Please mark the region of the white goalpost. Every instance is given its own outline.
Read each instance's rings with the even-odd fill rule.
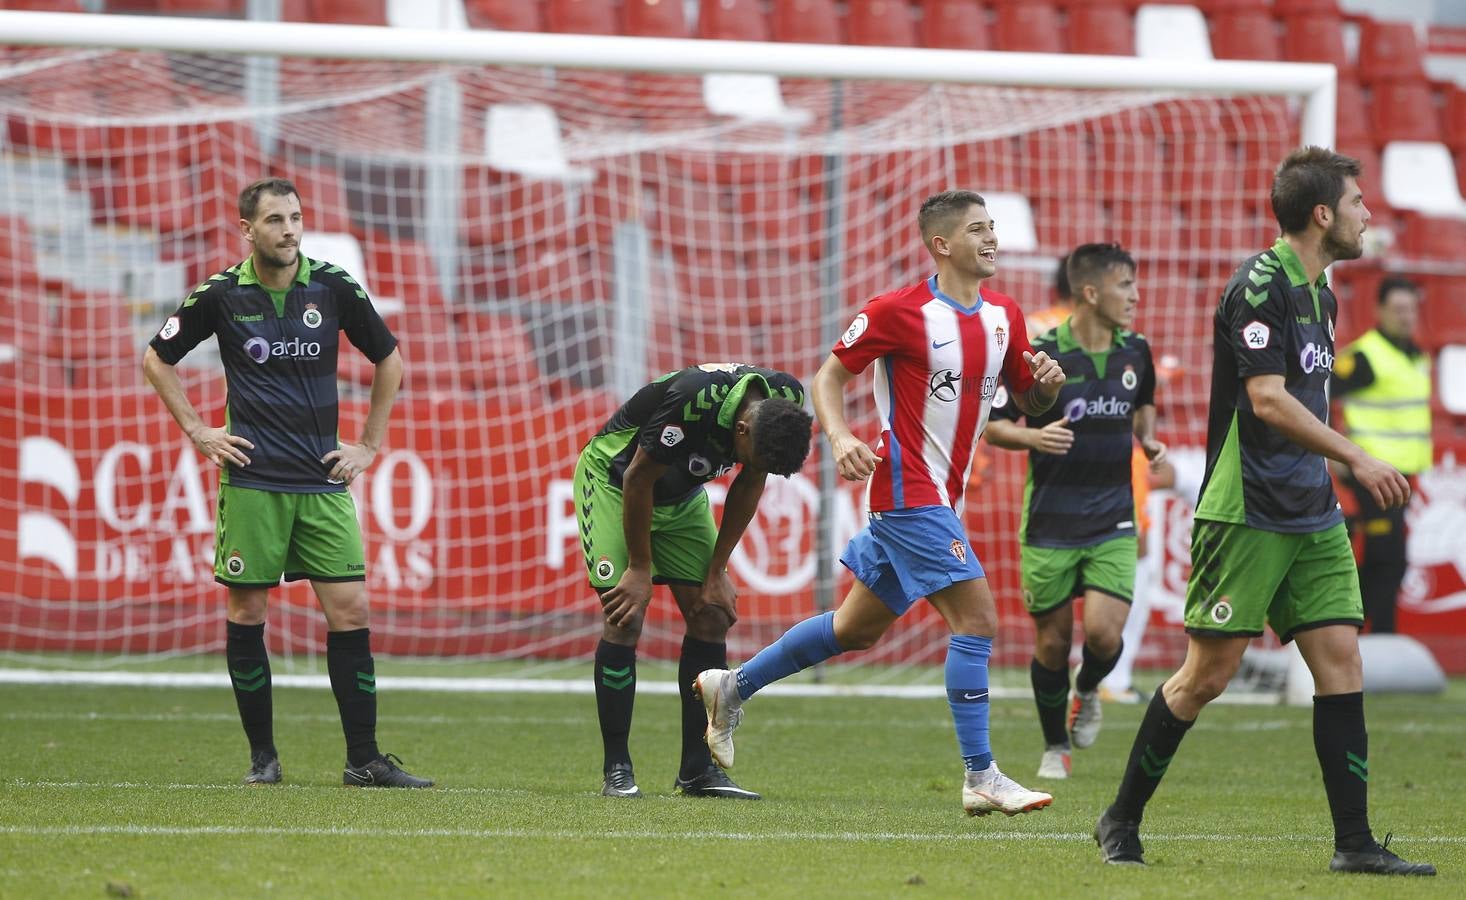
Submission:
[[[1330,66],[363,27],[150,17],[0,12],[0,481],[0,669],[95,670],[222,650],[221,596],[211,577],[215,480],[139,376],[141,348],[195,284],[244,257],[233,200],[244,184],[270,173],[296,182],[307,214],[304,254],[340,265],[362,282],[402,343],[408,376],[378,465],[353,486],[367,541],[374,645],[382,655],[503,662],[504,676],[560,678],[585,666],[601,622],[585,578],[569,486],[575,454],[621,400],[655,375],[695,362],[754,361],[809,379],[863,300],[927,274],[913,219],[922,198],[943,188],[972,187],[989,198],[1003,246],[995,285],[1031,312],[1051,306],[1054,260],[1081,241],[1120,240],[1141,262],[1141,324],[1167,369],[1158,397],[1163,435],[1176,447],[1204,445],[1211,309],[1232,265],[1272,240],[1266,190],[1273,166],[1292,145],[1333,143],[1336,75]],[[772,483],[733,565],[741,606],[729,653],[738,660],[843,593],[847,579],[834,557],[859,522],[858,496],[837,482],[818,443],[804,474]],[[1017,590],[1016,532],[1024,461],[984,447],[965,514],[1005,620],[997,662],[1025,661],[1032,647]],[[830,667],[832,679],[889,687],[925,682],[944,645],[941,620],[919,608],[878,649]],[[274,592],[268,640],[283,669],[321,653],[325,639],[312,596],[299,584]],[[1157,623],[1174,610],[1185,576],[1187,506],[1168,499],[1152,543],[1160,546]],[[203,344],[180,367],[194,403],[221,419],[225,392],[216,353]],[[657,598],[643,638],[642,656],[674,658],[682,627],[670,602]],[[366,410],[366,361],[341,359],[342,433],[353,434]],[[1156,628],[1150,662],[1170,661],[1180,644],[1176,628]],[[849,398],[865,437],[875,436],[866,384]]]

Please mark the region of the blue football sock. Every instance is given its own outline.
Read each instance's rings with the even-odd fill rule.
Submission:
[[[989,740],[989,697],[988,664],[992,647],[992,638],[969,635],[951,635],[945,666],[945,681],[960,751],[968,771],[984,771],[993,761]]]
[[[762,650],[736,671],[737,690],[741,699],[745,699],[769,684],[837,655],[842,652],[835,638],[833,623],[834,612],[830,611],[805,620],[792,627],[776,641]]]

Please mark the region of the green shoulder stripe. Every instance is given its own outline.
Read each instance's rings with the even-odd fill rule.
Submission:
[[[205,281],[199,284],[184,300],[182,306],[188,308],[194,305],[218,282],[225,281],[232,275],[238,276],[238,264],[225,271],[212,275]]]

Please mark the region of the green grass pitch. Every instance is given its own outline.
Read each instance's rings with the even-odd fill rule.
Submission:
[[[593,699],[587,695],[381,693],[380,744],[440,786],[425,792],[355,790],[341,787],[341,737],[332,697],[324,690],[276,687],[276,733],[287,782],[276,787],[241,787],[248,756],[229,690],[0,686],[0,897],[461,897],[465,896],[1032,897],[1216,896],[1381,897],[1466,895],[1466,683],[1456,681],[1444,697],[1369,697],[1371,816],[1378,838],[1392,830],[1402,856],[1435,862],[1441,876],[1409,881],[1328,874],[1331,829],[1311,741],[1311,711],[1275,706],[1212,706],[1187,738],[1149,810],[1144,832],[1148,869],[1104,867],[1088,833],[1113,793],[1142,709],[1110,704],[1098,745],[1075,753],[1073,778],[1052,785],[1053,807],[1025,817],[970,819],[959,808],[960,767],[946,705],[936,700],[756,697],[738,734],[738,781],[765,794],[763,802],[691,800],[671,794],[678,752],[677,703],[671,696],[640,696],[631,743],[643,801],[600,798],[600,748]],[[1003,769],[1032,787],[1041,743],[1031,702],[995,701],[992,742]]]

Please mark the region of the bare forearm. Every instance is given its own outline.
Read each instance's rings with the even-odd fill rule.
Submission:
[[[1051,393],[1046,391],[1042,387],[1036,386],[1030,390],[1012,395],[1012,400],[1024,414],[1031,417],[1041,415],[1049,410],[1053,405],[1059,392],[1056,386]]]
[[[650,534],[654,507],[653,494],[655,478],[648,478],[645,470],[634,471],[629,466],[623,481],[623,534],[627,549],[629,567],[650,572],[651,564]]]
[[[1035,448],[1037,429],[1031,429],[1004,419],[989,421],[983,434],[989,444],[1002,449],[1011,450],[1030,450]]]
[[[764,489],[766,477],[763,473],[751,473],[745,468],[734,480],[727,493],[717,538],[708,570],[710,574],[725,570],[732,553],[755,515]]]
[[[852,433],[845,418],[844,387],[853,376],[832,354],[826,360],[812,381],[811,394],[815,415],[826,438],[833,443],[836,437]]]
[[[1353,465],[1364,451],[1318,419],[1294,397],[1284,391],[1267,393],[1264,397],[1252,396],[1254,413],[1264,422],[1292,442],[1309,451],[1348,465]]]
[[[166,407],[186,436],[192,437],[197,430],[206,426],[189,399],[174,366],[162,361],[150,347],[144,357],[143,368],[146,379],[159,395]]]
[[[1157,414],[1156,407],[1147,403],[1136,410],[1133,421],[1133,432],[1135,437],[1142,442],[1154,440]]]
[[[384,439],[391,410],[400,387],[403,374],[403,363],[399,351],[395,351],[376,365],[373,379],[369,410],[359,443],[373,451],[380,448]]]

